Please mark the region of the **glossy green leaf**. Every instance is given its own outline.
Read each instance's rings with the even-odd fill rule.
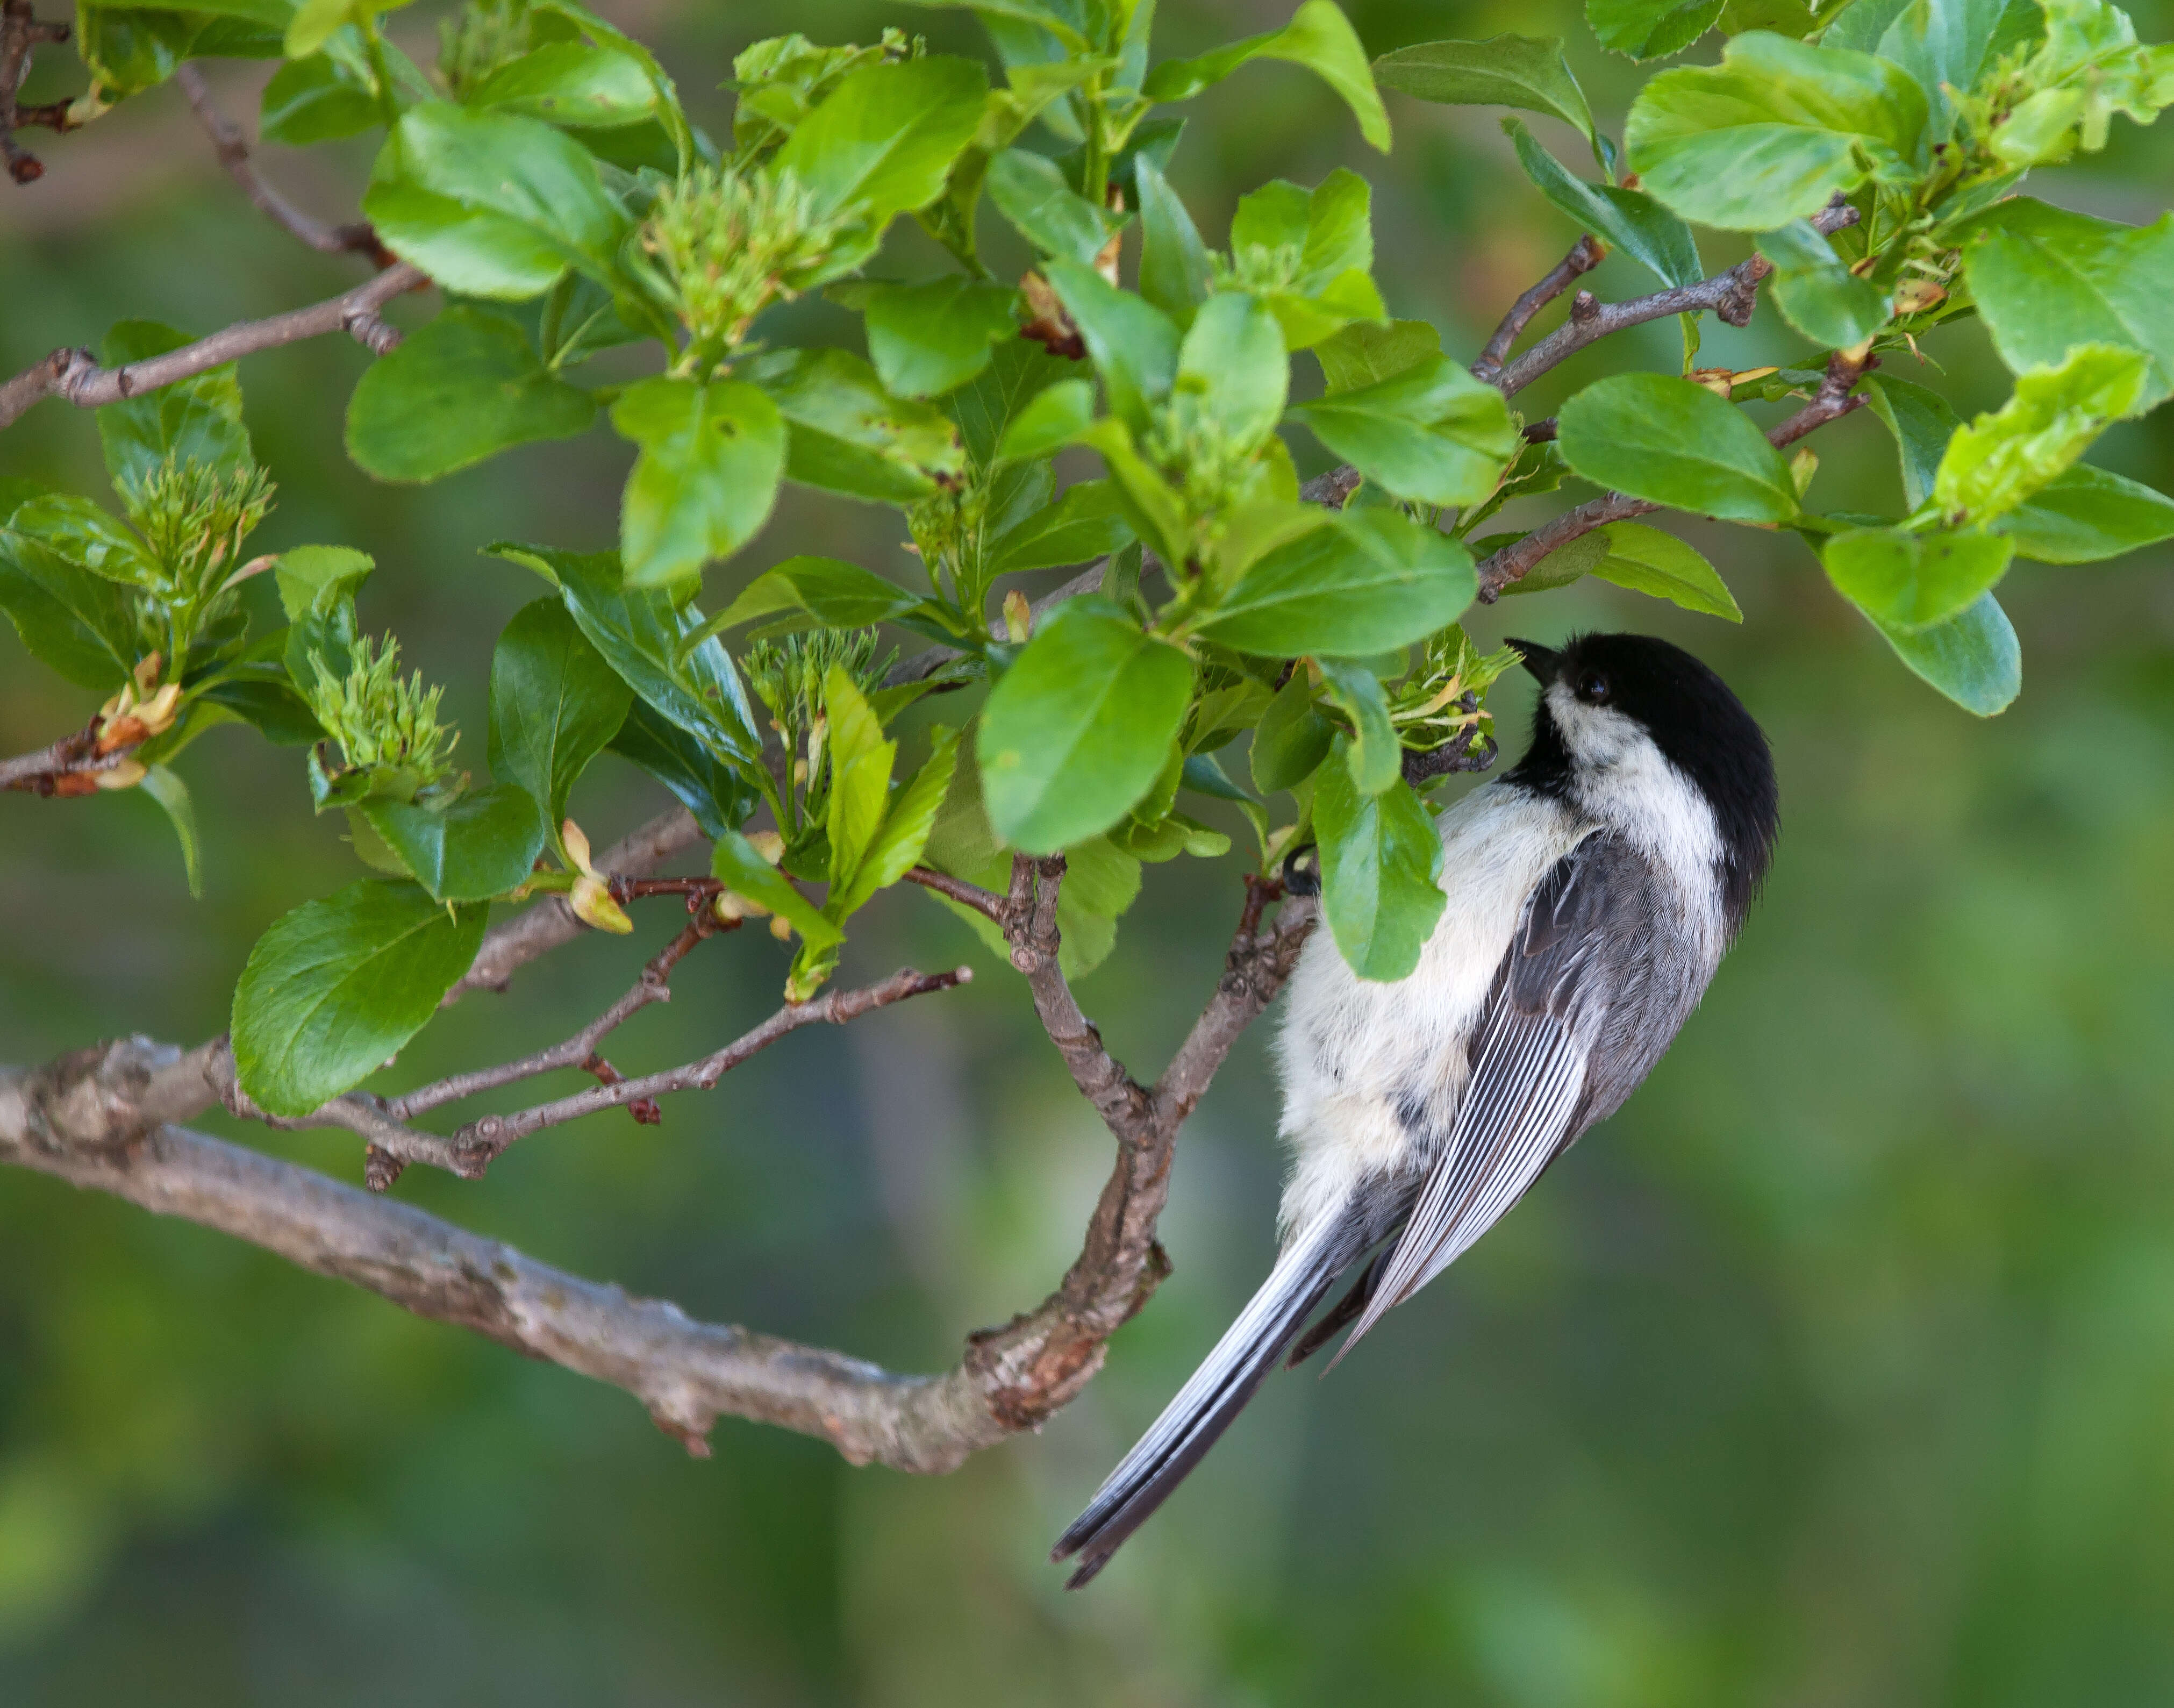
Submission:
[[[2061,365],[2020,372],[2010,400],[1998,412],[1981,415],[1955,431],[1934,478],[1933,503],[1952,521],[1989,522],[2015,508],[2074,463],[2107,424],[2133,411],[2145,383],[2148,362],[2142,352],[2108,345],[2074,346]]]
[[[1522,441],[1501,392],[1445,357],[1435,354],[1382,381],[1357,390],[1335,391],[1312,403],[1292,407],[1290,414],[1305,424],[1329,449],[1385,489],[1400,498],[1436,505],[1470,505],[1487,497]]]
[[[520,786],[535,801],[555,848],[573,783],[625,723],[633,693],[588,640],[560,599],[545,598],[522,608],[501,632],[491,661],[488,760],[494,776]]]
[[[261,97],[259,134],[261,141],[300,148],[358,134],[383,122],[383,105],[368,81],[330,54],[319,52],[282,64],[267,84]]]
[[[1933,102],[1936,138],[1944,138],[1953,128],[1954,103],[1943,85],[1963,94],[1976,89],[2006,30],[2014,0],[1916,0],[1902,6],[1876,41],[1862,44],[1908,71]],[[1877,16],[1868,8],[1858,33]],[[1858,46],[1854,40],[1832,45]]]
[[[1092,386],[1078,363],[1051,355],[1043,346],[1023,337],[1002,340],[994,348],[987,367],[944,400],[943,408],[957,425],[971,465],[986,469],[999,458],[999,448],[1012,425],[1038,397],[1059,382],[1079,377],[1088,386],[1091,414]]]
[[[473,465],[516,444],[571,436],[587,429],[596,408],[590,394],[549,372],[516,322],[481,307],[454,306],[403,339],[399,346],[365,370],[349,404],[346,446],[355,463],[379,479],[425,482]]]
[[[1664,531],[1636,522],[1623,522],[1595,532],[1606,541],[1606,553],[1590,571],[1598,578],[1631,591],[1668,600],[1683,608],[1739,623],[1743,620],[1740,608],[1712,564],[1693,547]]]
[[[1084,199],[1071,188],[1056,164],[1045,156],[1016,147],[1000,153],[989,163],[987,192],[999,212],[1039,253],[1061,257],[1090,266],[1122,220]]]
[[[1142,233],[1138,285],[1142,296],[1180,324],[1188,324],[1195,310],[1212,289],[1212,273],[1206,247],[1187,208],[1153,162],[1144,159],[1135,167]]]
[[[820,212],[860,208],[872,224],[881,225],[895,214],[922,207],[941,193],[951,162],[973,138],[982,122],[988,89],[982,65],[957,57],[933,57],[868,67],[848,75],[797,128],[774,159],[778,168],[790,170],[814,194]]]
[[[1122,514],[1144,545],[1159,554],[1166,563],[1185,563],[1192,554],[1192,532],[1187,510],[1179,495],[1138,451],[1122,420],[1103,417],[1079,435],[1077,442],[1095,448],[1109,470]]]
[[[508,112],[479,111],[434,100],[419,105],[402,116],[377,159],[363,208],[385,244],[449,289],[482,297],[522,300],[548,289],[570,266],[606,279],[628,224],[625,215],[602,184],[595,159],[580,144],[541,121]]]
[[[1559,415],[1559,442],[1563,457],[1578,473],[1598,484],[1687,511],[1744,522],[1778,522],[1793,517],[1798,507],[1794,486],[1784,460],[1740,410],[1695,383],[1663,375],[1637,373],[1613,376],[1597,382],[1564,403]]]
[[[1921,630],[1955,618],[1970,608],[2004,576],[2014,552],[2013,542],[2003,535],[1941,530],[1922,535],[1901,528],[1857,529],[1831,536],[1821,549],[1822,562],[1836,588],[1872,618],[1885,632]]]
[[[1687,47],[1716,24],[1724,0],[1587,0],[1587,19],[1602,46],[1639,60],[1664,57]]]
[[[1506,105],[1545,114],[1563,121],[1590,139],[1595,130],[1588,104],[1567,62],[1561,38],[1499,35],[1481,41],[1437,41],[1403,48],[1376,59],[1372,69],[1378,85],[1439,104]]]
[[[1994,716],[2011,704],[2020,690],[2020,647],[2013,627],[1992,594],[1987,592],[1960,616],[1926,630],[1912,631],[1875,624],[1906,667],[1973,716]]]
[[[1247,454],[1259,448],[1274,432],[1288,396],[1289,364],[1277,318],[1267,305],[1250,295],[1221,291],[1202,305],[1180,344],[1176,373],[1168,408],[1170,430],[1181,443],[1203,442],[1219,446],[1234,454]]]
[[[1999,529],[2014,541],[2017,555],[2045,563],[2069,564],[2098,561],[2174,538],[2174,500],[2144,484],[2087,465],[2079,464],[2070,468],[1999,522]]]
[[[201,844],[192,797],[184,781],[166,765],[151,765],[138,787],[164,811],[180,845],[189,894],[192,899],[201,900],[203,893]]]
[[[1366,794],[1354,786],[1349,765],[1333,760],[1320,769],[1314,799],[1314,819],[1321,861],[1322,912],[1340,954],[1354,972],[1368,980],[1394,982],[1411,974],[1447,902],[1436,881],[1444,857],[1440,835],[1423,802],[1400,778],[1382,792]],[[1350,738],[1339,735],[1335,741],[1339,757]]]
[[[717,838],[712,851],[712,874],[735,892],[787,922],[808,945],[819,949],[842,943],[845,934],[805,897],[784,874],[772,867],[737,830],[728,830]]]
[[[1253,732],[1250,757],[1251,773],[1256,787],[1263,796],[1293,787],[1314,773],[1330,750],[1336,727],[1316,709],[1309,672],[1299,668],[1277,692]]]
[[[1117,550],[1134,538],[1112,483],[1107,481],[1086,481],[1068,487],[1056,503],[1034,513],[998,538],[987,573],[993,576],[1082,564]]]
[[[1311,191],[1284,181],[1274,181],[1240,197],[1230,231],[1236,284],[1263,297],[1275,311],[1290,349],[1309,349],[1353,322],[1387,322],[1387,314],[1371,276],[1374,251],[1371,225],[1371,186],[1355,174],[1339,167]]]
[[[1448,624],[1468,605],[1476,590],[1470,554],[1463,544],[1393,510],[1355,509],[1333,514],[1328,521],[1262,556],[1247,568],[1233,587],[1193,625],[1195,633],[1234,649],[1268,657],[1374,653],[1407,644]]]
[[[1192,683],[1192,663],[1178,649],[1145,634],[1128,614],[1103,597],[1086,596],[1068,602],[1051,615],[991,692],[982,716],[977,751],[984,800],[992,824],[1003,840],[1029,853],[1050,853],[1098,834],[1117,822],[1149,788],[1164,765],[1182,721]]]
[[[869,358],[884,387],[899,397],[932,397],[955,390],[989,365],[992,343],[1014,335],[1018,329],[1013,310],[1017,293],[1009,288],[953,275],[920,284],[884,286],[871,295],[864,311]]]
[[[2076,344],[2099,343],[2140,349],[2151,359],[2148,381],[2134,407],[2150,408],[2174,392],[2174,294],[2166,285],[2174,274],[2174,214],[2144,227],[2129,227],[2020,197],[2002,203],[1972,223],[1963,243],[1968,284],[2003,360],[2014,371],[2058,365]]]
[[[72,564],[49,548],[5,527],[5,503],[0,500],[0,610],[5,610],[28,651],[69,682],[100,693],[111,693],[127,678],[143,647],[128,593],[117,583]]]
[[[1161,103],[1188,100],[1256,58],[1285,61],[1313,69],[1350,106],[1366,142],[1386,154],[1391,144],[1390,126],[1362,46],[1348,19],[1333,0],[1306,0],[1284,29],[1235,42],[1195,58],[1165,62],[1149,73],[1143,89],[1149,99]]]
[[[1874,336],[1890,316],[1890,298],[1869,280],[1853,275],[1826,238],[1806,220],[1798,220],[1760,235],[1757,248],[1775,266],[1768,289],[1788,322],[1817,344],[1835,349],[1853,348]]]
[[[1626,136],[1629,161],[1645,190],[1685,219],[1727,229],[1763,232],[1817,212],[1837,192],[1852,191],[1873,176],[1905,176],[1928,117],[1925,95],[1903,69],[1871,55],[1811,46],[1766,32],[1752,32],[1730,41],[1719,67],[1681,67],[1651,78],[1631,106]]]
[[[1107,391],[1112,412],[1136,433],[1146,431],[1151,406],[1167,395],[1176,375],[1180,333],[1170,318],[1141,298],[1108,284],[1092,268],[1052,258],[1043,270],[1080,332]]]
[[[68,563],[121,584],[150,588],[163,585],[165,571],[138,535],[124,523],[88,499],[69,494],[46,494],[18,505],[8,524],[13,532],[48,549]]]
[[[251,458],[251,441],[242,419],[242,398],[235,365],[230,363],[96,410],[100,437],[108,473],[117,488],[134,488],[168,455],[213,468],[230,466]],[[144,360],[193,342],[187,334],[151,321],[123,321],[111,328],[101,348],[101,360],[111,368]]]
[[[660,782],[686,806],[706,835],[716,839],[744,820],[757,798],[754,791],[694,736],[668,720],[646,701],[637,697],[608,747]]]
[[[830,772],[825,824],[830,857],[830,880],[835,892],[849,889],[885,817],[898,744],[884,737],[880,722],[848,672],[834,663],[824,683],[824,701],[828,726],[825,754]],[[836,920],[851,910],[826,905],[827,915]]]
[[[965,471],[965,455],[952,421],[937,407],[890,395],[868,364],[843,350],[780,350],[744,364],[740,371],[770,398],[787,430],[785,476],[798,483],[871,500],[906,504],[934,492],[938,478],[955,478]]]
[[[1345,327],[1312,347],[1330,393],[1355,392],[1407,372],[1441,354],[1440,332],[1430,322],[1396,321],[1385,324],[1358,323]]]
[[[1674,289],[1696,284],[1705,276],[1694,237],[1685,223],[1646,193],[1614,186],[1590,184],[1570,173],[1535,139],[1520,120],[1506,117],[1504,122],[1526,175],[1547,199],[1586,230],[1643,264],[1665,285]]]
[[[895,884],[920,860],[950,785],[957,762],[960,731],[939,725],[933,732],[933,749],[929,758],[897,792],[841,898],[835,898],[830,905],[842,915],[857,910],[878,891]]]
[[[484,905],[447,910],[413,884],[364,881],[299,907],[276,922],[255,944],[235,989],[232,1016],[232,1048],[241,1089],[273,1115],[300,1117],[350,1089],[396,1053],[434,1015],[441,997],[468,968],[481,942],[489,911]]]
[[[375,566],[370,556],[349,548],[305,545],[289,549],[274,565],[275,581],[288,622],[284,652],[284,668],[294,687],[306,698],[316,691],[318,660],[335,677],[344,675],[350,668],[357,630],[354,594]]]
[[[617,49],[572,41],[551,41],[502,63],[462,95],[463,105],[522,114],[565,127],[611,128],[639,123],[654,116],[658,95],[642,65]]]
[[[656,115],[677,152],[679,170],[684,174],[695,154],[694,137],[673,81],[648,48],[576,0],[528,0],[530,14],[559,19],[597,46],[611,48],[641,66],[656,93]]]
[[[1351,723],[1350,732],[1338,740],[1343,769],[1362,795],[1378,795],[1401,778],[1402,749],[1391,720],[1387,695],[1370,660],[1317,658],[1325,692]]]
[[[1060,380],[1031,398],[1010,422],[997,450],[998,458],[1009,461],[1033,460],[1050,457],[1079,437],[1094,419],[1095,392],[1090,380]]]
[[[630,585],[654,587],[681,581],[715,559],[728,556],[754,535],[767,519],[785,470],[785,431],[777,408],[760,389],[735,380],[697,383],[659,376],[640,382],[624,392],[611,410],[614,429],[641,448],[624,495],[620,523],[621,554]]]
[[[1962,424],[1946,400],[1928,388],[1883,374],[1874,374],[1863,381],[1871,408],[1896,441],[1906,505],[1913,511],[1930,497],[1939,467],[1954,433]]]
[[[841,629],[861,628],[896,619],[922,608],[928,602],[857,564],[819,556],[798,555],[784,561],[755,578],[722,613],[703,626],[705,630],[717,633],[784,611],[803,611],[823,626]]]
[[[528,877],[546,843],[546,825],[538,801],[525,788],[510,781],[467,790],[442,808],[385,799],[367,800],[359,809],[414,878],[439,901],[471,902],[486,900],[516,889]]]

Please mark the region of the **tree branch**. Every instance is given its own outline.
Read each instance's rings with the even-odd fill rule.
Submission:
[[[1477,571],[1479,600],[1490,604],[1555,549],[1601,527],[1658,511],[1665,506],[1612,491],[1561,514],[1481,562]],[[1785,448],[1819,427],[1863,405],[1865,398],[1851,395],[1852,389],[1876,361],[1868,354],[1853,361],[1845,352],[1832,353],[1827,371],[1812,402],[1766,434],[1777,449]]]
[[[311,248],[327,254],[357,253],[370,257],[380,268],[395,265],[398,258],[383,246],[366,221],[332,227],[295,208],[262,179],[251,162],[250,146],[242,131],[218,108],[197,66],[186,62],[176,69],[173,80],[181,89],[199,122],[213,142],[219,160],[255,207]]]
[[[59,397],[80,408],[92,408],[138,396],[255,353],[336,332],[346,332],[380,356],[397,343],[398,333],[379,317],[379,311],[397,295],[430,282],[419,269],[399,262],[343,294],[321,303],[265,319],[238,324],[176,350],[111,370],[101,367],[88,349],[62,349],[30,369],[0,384],[0,430],[46,397]]]
[[[1579,277],[1598,266],[1608,252],[1605,246],[1588,234],[1581,235],[1563,261],[1517,300],[1488,341],[1470,370],[1476,377],[1491,381],[1500,375],[1509,352],[1535,315]]]
[[[130,743],[100,752],[100,737],[102,720],[95,718],[85,727],[35,751],[0,760],[0,790],[20,791],[47,797],[83,795],[96,791],[100,775],[119,768],[138,743]]]
[[[37,46],[67,41],[71,32],[67,24],[41,21],[35,17],[31,0],[0,0],[0,158],[4,158],[8,175],[16,184],[26,186],[43,176],[43,163],[14,141],[14,131],[34,123],[62,132],[75,127],[68,119],[67,101],[26,110],[18,105],[18,92],[30,70]]]
[[[1674,314],[1712,311],[1730,326],[1749,325],[1755,305],[1757,284],[1772,270],[1771,263],[1755,251],[1749,259],[1720,273],[1692,285],[1675,288],[1620,303],[1604,304],[1582,290],[1573,300],[1569,318],[1557,329],[1498,372],[1474,373],[1492,381],[1511,397],[1572,354],[1613,332]],[[1857,224],[1861,215],[1838,195],[1828,207],[1813,216],[1811,223],[1824,235]]]

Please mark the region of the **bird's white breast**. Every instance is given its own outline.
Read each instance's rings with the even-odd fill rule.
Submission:
[[[1441,878],[1448,904],[1412,976],[1394,984],[1361,981],[1350,970],[1324,928],[1308,944],[1293,978],[1279,1048],[1285,1097],[1281,1131],[1295,1154],[1279,1219],[1286,1235],[1342,1202],[1360,1180],[1408,1162],[1414,1140],[1397,1103],[1417,1089],[1445,1131],[1468,1075],[1467,1043],[1528,896],[1549,869],[1594,827],[1580,815],[1506,781],[1475,790],[1456,803],[1437,821],[1446,849]]]

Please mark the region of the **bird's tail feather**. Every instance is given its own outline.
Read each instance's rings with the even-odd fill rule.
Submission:
[[[1111,1473],[1084,1511],[1057,1541],[1052,1559],[1082,1558],[1067,1587],[1081,1587],[1095,1576],[1122,1543],[1157,1509],[1234,1419],[1355,1252],[1349,1217],[1339,1212],[1322,1217],[1286,1249],[1244,1311],[1153,1425]]]

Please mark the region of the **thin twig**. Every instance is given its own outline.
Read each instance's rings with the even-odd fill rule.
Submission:
[[[41,21],[35,17],[31,0],[0,0],[0,158],[3,158],[8,176],[17,185],[27,185],[43,176],[43,163],[14,141],[16,129],[36,124],[60,132],[76,127],[68,115],[70,103],[64,101],[33,108],[19,107],[17,97],[21,85],[29,75],[37,45],[68,41],[71,32],[67,24]]]
[[[135,743],[99,752],[100,719],[95,719],[84,728],[31,753],[0,760],[0,789],[24,792],[46,797],[87,795],[97,790],[97,775],[115,769],[128,758]]]
[[[1060,938],[1055,916],[1067,862],[1062,856],[1038,857],[1014,855],[1012,884],[1003,922],[1012,965],[1026,978],[1041,1024],[1065,1062],[1079,1089],[1120,1137],[1144,1122],[1149,1094],[1106,1049],[1097,1030],[1082,1012],[1060,967]]]
[[[395,298],[430,282],[418,268],[399,262],[338,297],[262,320],[240,323],[177,349],[116,368],[103,368],[88,349],[61,349],[35,366],[0,385],[0,430],[9,426],[33,405],[48,397],[57,397],[87,409],[122,401],[211,370],[243,356],[333,332],[347,332],[381,355],[386,328],[377,311]]]
[[[925,867],[914,867],[905,873],[906,879],[981,913],[1001,926],[1007,917],[1007,899],[982,887]]]
[[[1470,370],[1476,377],[1490,381],[1500,374],[1509,353],[1535,315],[1579,277],[1599,265],[1608,252],[1606,246],[1588,234],[1582,235],[1562,261],[1517,300],[1488,341]]]
[[[972,969],[965,966],[929,976],[906,968],[878,985],[855,989],[834,989],[807,1003],[788,1003],[760,1024],[712,1054],[679,1068],[590,1088],[578,1094],[506,1115],[488,1115],[460,1128],[449,1143],[467,1165],[479,1170],[527,1134],[600,1111],[684,1089],[711,1088],[722,1076],[789,1033],[814,1024],[843,1024],[890,1003],[971,982]]]
[[[219,161],[256,208],[311,248],[327,254],[358,253],[368,257],[381,268],[396,264],[397,258],[382,246],[366,221],[332,227],[297,209],[264,181],[251,162],[250,146],[241,130],[219,109],[197,66],[185,62],[176,69],[174,78],[214,145]]]

